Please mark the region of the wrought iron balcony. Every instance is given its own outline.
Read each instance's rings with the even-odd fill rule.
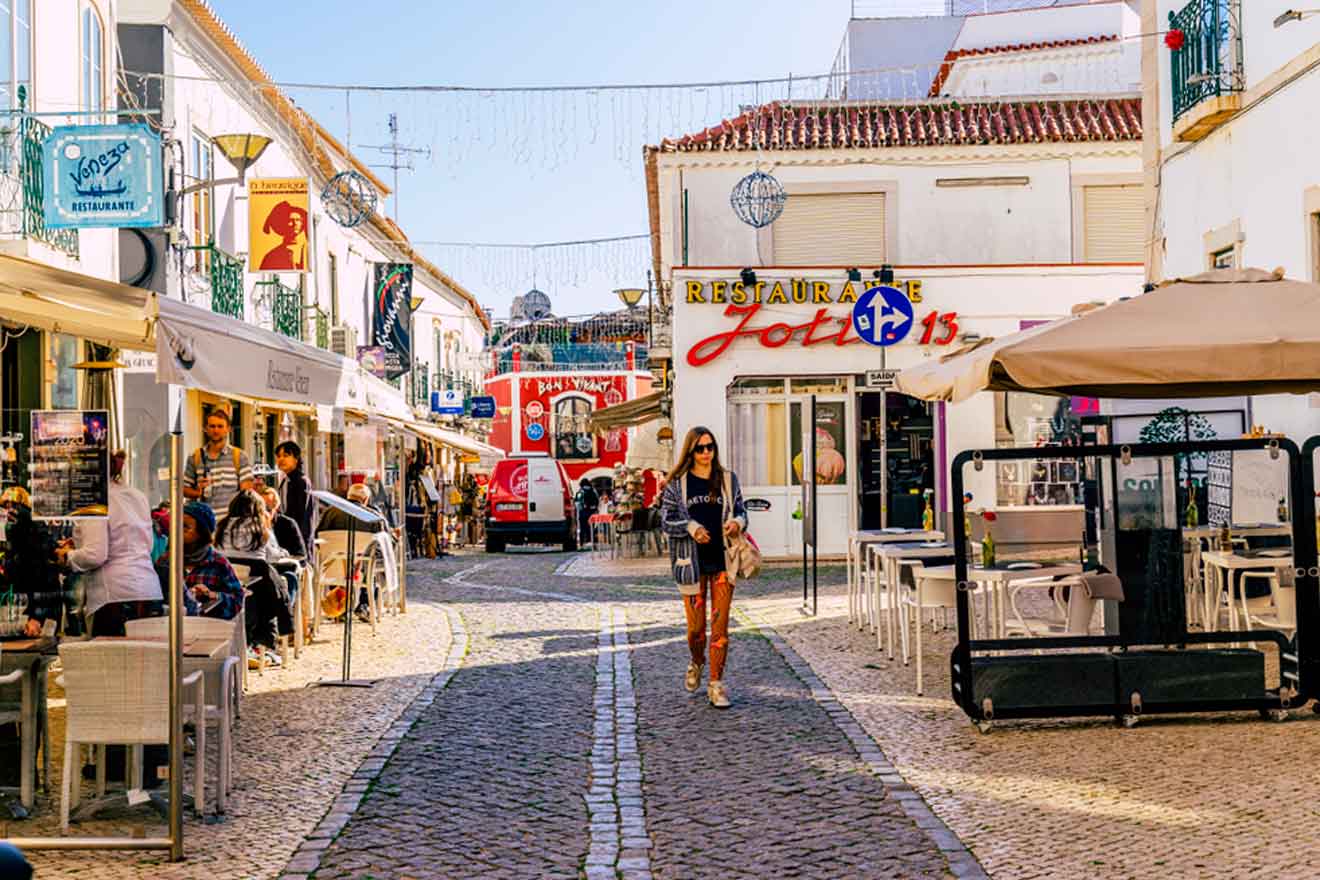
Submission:
[[[312,306],[312,319],[314,323],[315,343],[317,347],[329,350],[329,328],[330,326],[329,315],[325,310],[317,306]]]
[[[1239,0],[1190,0],[1181,10],[1169,13],[1169,31],[1181,32],[1183,41],[1181,47],[1170,51],[1172,103],[1172,116],[1175,121],[1202,102],[1208,99],[1241,92],[1243,87],[1241,23]]]
[[[47,230],[44,219],[43,145],[52,130],[37,118],[22,113],[26,95],[25,87],[19,86],[20,112],[6,117],[0,125],[0,235],[40,241],[74,258],[79,257],[79,238],[77,229]]]
[[[219,248],[212,242],[205,245],[192,246],[188,249],[194,253],[192,270],[185,274],[186,301],[208,306],[213,312],[245,320],[245,306],[243,261]]]

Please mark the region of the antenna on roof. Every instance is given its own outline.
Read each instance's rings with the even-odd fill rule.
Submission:
[[[420,148],[407,146],[399,142],[399,131],[396,113],[390,113],[388,117],[389,143],[381,145],[359,145],[360,148],[376,150],[389,156],[390,162],[372,165],[372,167],[392,169],[393,173],[393,193],[394,205],[392,218],[397,225],[399,221],[399,170],[414,170],[413,156],[422,155],[429,159],[432,151],[429,147]]]

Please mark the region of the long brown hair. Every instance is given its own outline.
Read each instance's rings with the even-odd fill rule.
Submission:
[[[675,465],[666,477],[666,482],[671,483],[682,478],[691,471],[694,461],[695,447],[703,436],[709,436],[715,447],[711,468],[710,482],[712,487],[712,495],[717,498],[722,495],[724,469],[720,461],[718,443],[713,432],[703,426],[695,426],[687,432]]]

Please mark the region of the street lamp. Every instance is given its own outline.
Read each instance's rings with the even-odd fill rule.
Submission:
[[[221,179],[207,179],[186,187],[177,193],[180,197],[203,190],[230,184],[244,185],[246,172],[260,157],[271,142],[271,138],[263,135],[251,134],[230,134],[213,136],[212,142],[239,172],[236,177]]]
[[[1305,17],[1311,15],[1320,14],[1320,9],[1296,10],[1289,9],[1277,16],[1273,21],[1273,26],[1277,29],[1288,23],[1301,20]]]
[[[615,294],[625,305],[630,311],[638,305],[643,295],[647,293],[647,289],[631,287],[626,287],[614,290]]]

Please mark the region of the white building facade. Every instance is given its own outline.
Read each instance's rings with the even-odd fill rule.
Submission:
[[[671,310],[672,337],[656,344],[671,359],[675,448],[693,425],[709,428],[719,442],[723,460],[740,474],[745,495],[770,502],[751,512],[753,532],[769,556],[801,553],[800,490],[809,399],[817,399],[817,474],[821,553],[843,553],[850,529],[920,525],[927,491],[938,523],[946,522],[949,462],[962,450],[1060,441],[1056,426],[1095,402],[1056,402],[1027,395],[982,394],[956,406],[915,401],[886,389],[890,372],[975,342],[1068,314],[1075,305],[1139,294],[1142,281],[1141,109],[1138,95],[1124,89],[1083,97],[928,98],[891,104],[849,101],[770,106],[648,150],[646,158],[656,272]],[[771,173],[787,193],[782,215],[759,230],[739,219],[729,203],[733,187],[754,170]],[[1030,498],[1026,481],[987,471],[968,483],[978,505],[1080,501],[1077,485],[1050,484],[1048,498]],[[883,283],[896,288],[904,302],[869,315],[897,336],[889,345],[859,341],[853,310],[868,288]],[[1061,45],[1042,50],[1032,80],[1057,67]],[[1093,52],[1098,34],[1085,30],[1066,37],[1083,56]],[[953,59],[945,78],[955,84],[961,60]],[[994,46],[981,46],[972,57],[995,56]],[[1127,6],[1111,10],[1117,24]]]

